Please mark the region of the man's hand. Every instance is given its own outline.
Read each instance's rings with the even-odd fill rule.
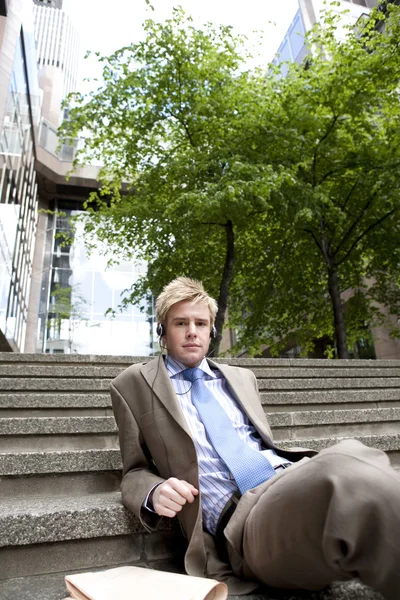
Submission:
[[[173,518],[178,513],[187,502],[192,503],[199,492],[195,487],[186,481],[177,479],[172,477],[165,481],[154,489],[151,500],[155,511],[158,515]]]

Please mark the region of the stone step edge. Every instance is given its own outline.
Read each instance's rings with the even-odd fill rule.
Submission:
[[[288,448],[295,447],[308,448],[319,451],[324,448],[332,446],[342,441],[352,439],[357,440],[367,446],[379,449],[385,452],[400,451],[400,433],[398,434],[388,434],[352,436],[323,437],[321,438],[306,438],[299,440],[284,439],[277,441],[277,445],[281,448]]]
[[[0,436],[60,435],[77,435],[97,433],[111,434],[118,431],[114,416],[88,416],[28,417],[0,417]],[[289,427],[295,428],[300,427],[327,425],[368,424],[390,422],[400,420],[400,407],[382,408],[353,408],[336,410],[288,411],[267,413],[267,417],[272,428]]]
[[[330,404],[345,403],[354,404],[374,402],[389,401],[400,402],[400,388],[354,389],[332,389],[327,390],[309,390],[305,389],[299,390],[260,390],[261,403],[265,408],[268,404],[277,406],[282,405],[296,405],[300,406],[306,404]]]
[[[5,600],[29,600],[41,598],[46,600],[63,598],[70,600],[64,583],[66,575],[102,570],[130,564],[141,567],[158,569],[176,572],[184,572],[182,568],[177,566],[176,560],[158,560],[118,563],[111,562],[106,566],[88,568],[63,571],[59,573],[32,575],[0,581],[0,597]],[[357,580],[352,580],[348,582],[336,582],[321,592],[317,593],[292,590],[290,594],[282,596],[282,591],[271,589],[263,593],[252,593],[245,596],[245,600],[296,600],[315,600],[316,596],[320,600],[382,600],[382,596]],[[243,600],[243,596],[228,595],[226,600]]]
[[[278,391],[274,390],[260,391],[261,401],[264,408],[270,406],[291,405],[302,406],[302,405],[347,403],[352,404],[380,402],[384,401],[391,402],[400,402],[400,387],[398,388],[385,388],[362,390],[347,389],[343,390],[336,389],[326,390],[296,390]],[[110,395],[108,390],[84,393],[78,391],[69,393],[47,390],[42,393],[21,391],[8,393],[0,391],[0,410],[9,409],[17,410],[22,409],[38,410],[43,409],[83,409],[98,408],[111,409],[111,402]]]
[[[101,449],[99,450],[73,450],[54,452],[34,452],[0,453],[0,476],[21,476],[35,474],[49,474],[94,471],[119,471],[123,468],[119,449]],[[314,438],[307,438],[299,440],[283,439],[276,443],[282,448],[299,447],[319,450],[326,447],[331,446],[345,439],[356,439],[368,446],[375,447],[384,451],[400,451],[400,434],[379,434],[377,435],[345,436]]]
[[[122,504],[120,491],[106,493],[81,495],[73,498],[65,497],[49,497],[14,500],[2,503],[0,510],[0,547],[17,546],[82,539],[140,534],[147,533],[137,517]],[[174,520],[164,519],[156,531],[169,531],[177,524]]]
[[[400,388],[400,377],[391,376],[379,378],[374,376],[368,377],[323,377],[305,377],[301,378],[285,377],[267,379],[262,377],[257,379],[259,391],[287,391],[308,390],[312,391],[347,390],[368,391],[372,389],[382,390],[389,389],[395,390]],[[4,392],[14,393],[19,391],[36,392],[91,392],[108,391],[110,386],[111,378],[86,377],[88,378],[74,377],[67,378],[63,377],[44,378],[0,377],[0,389]]]
[[[117,426],[113,416],[58,416],[56,417],[0,417],[0,435],[16,436],[37,435],[56,435],[60,434],[73,435],[99,433],[117,433]]]
[[[103,471],[120,471],[122,467],[121,458],[119,449],[90,449],[88,450],[44,451],[21,452],[5,453],[0,451],[0,476],[19,476],[35,474],[48,474],[72,472]]]
[[[62,541],[66,540],[99,537],[105,537],[145,532],[138,519],[122,505],[120,493],[115,491],[110,493],[84,495],[72,498],[53,498],[49,497],[17,500],[13,499],[8,502],[3,501],[0,510],[0,547],[9,546],[15,546]]]
[[[79,366],[80,364],[103,365],[108,363],[111,365],[126,364],[127,366],[138,363],[146,363],[156,357],[152,356],[138,356],[124,355],[120,356],[112,355],[80,354],[64,354],[16,353],[0,352],[0,363],[7,363],[11,364],[20,363],[26,363],[75,364]],[[238,366],[290,366],[299,367],[328,365],[333,368],[343,368],[343,366],[350,368],[362,367],[373,368],[376,366],[385,367],[398,367],[400,363],[398,359],[337,359],[281,358],[245,358],[215,358],[213,362]]]
[[[279,379],[286,378],[290,379],[319,378],[372,378],[386,378],[391,377],[400,378],[400,361],[395,366],[389,367],[347,367],[335,368],[329,365],[303,367],[299,366],[260,366],[246,367],[253,370],[258,379]],[[81,379],[113,379],[125,369],[127,365],[90,365],[84,364],[80,365],[28,364],[9,364],[5,365],[0,362],[0,377],[15,379],[36,379],[43,378],[52,380],[56,378]]]
[[[312,426],[329,425],[368,424],[390,422],[400,420],[400,407],[382,408],[354,408],[334,410],[295,411],[291,412],[289,411],[266,413],[270,425],[272,429],[282,427],[291,427],[291,428]]]

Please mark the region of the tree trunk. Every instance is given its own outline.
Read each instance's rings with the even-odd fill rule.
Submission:
[[[226,254],[224,268],[221,281],[218,302],[218,310],[215,322],[215,326],[217,331],[217,337],[211,342],[212,356],[217,357],[219,353],[220,344],[222,337],[222,333],[228,301],[229,290],[233,275],[234,257],[234,234],[232,221],[228,220],[225,226],[226,230]]]
[[[329,294],[331,298],[334,316],[334,321],[335,335],[338,358],[343,359],[349,358],[348,351],[343,313],[343,307],[341,302],[339,285],[337,271],[335,267],[330,267],[328,273],[328,284]]]
[[[348,352],[345,327],[343,313],[343,307],[341,301],[340,292],[337,269],[331,245],[327,238],[324,218],[322,217],[320,222],[321,232],[321,243],[320,247],[326,264],[328,268],[328,289],[332,304],[334,319],[335,338],[338,358],[345,359],[349,358]]]

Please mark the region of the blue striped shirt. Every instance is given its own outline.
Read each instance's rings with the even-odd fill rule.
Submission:
[[[186,419],[197,452],[199,471],[199,480],[202,503],[203,525],[210,533],[215,534],[219,517],[222,510],[233,493],[238,490],[236,483],[225,462],[221,459],[208,439],[206,432],[196,409],[191,400],[190,382],[184,380],[182,372],[188,367],[167,355],[165,364],[182,410]],[[290,461],[278,456],[273,450],[262,448],[262,441],[240,406],[232,396],[225,378],[218,370],[212,370],[205,357],[197,367],[204,371],[208,377],[204,379],[204,383],[227,413],[239,436],[254,449],[263,452],[274,467]]]

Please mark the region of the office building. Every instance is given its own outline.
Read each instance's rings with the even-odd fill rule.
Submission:
[[[304,42],[305,33],[313,27],[315,23],[321,20],[323,12],[328,8],[323,0],[298,0],[299,7],[278,49],[274,61],[275,64],[283,63],[287,61],[291,61],[301,63],[309,51]],[[341,13],[346,10],[347,14],[341,16],[339,28],[337,30],[337,35],[338,39],[343,39],[345,35],[345,27],[350,24],[354,24],[363,15],[369,13],[370,9],[377,5],[377,0],[339,0],[338,5],[330,8],[333,12]],[[287,71],[287,67],[283,64],[282,69],[283,76]]]
[[[25,346],[27,331],[28,310],[32,277],[34,248],[37,230],[38,196],[35,167],[36,151],[36,137],[40,116],[40,93],[35,51],[33,24],[28,3],[12,0],[8,2],[0,2],[0,349],[5,350],[20,350]]]
[[[58,149],[57,128],[67,114],[60,105],[70,91],[76,91],[79,57],[79,37],[69,16],[63,12],[63,0],[0,0],[0,262],[0,349],[12,351],[147,355],[153,352],[153,322],[151,306],[131,307],[124,313],[117,312],[113,320],[103,314],[108,308],[117,309],[123,292],[143,273],[145,266],[126,262],[110,269],[100,251],[94,256],[87,256],[80,229],[67,244],[62,244],[58,235],[70,230],[69,216],[82,211],[82,205],[92,191],[98,188],[97,178],[99,167],[95,165],[80,167],[67,179],[79,140]]]

